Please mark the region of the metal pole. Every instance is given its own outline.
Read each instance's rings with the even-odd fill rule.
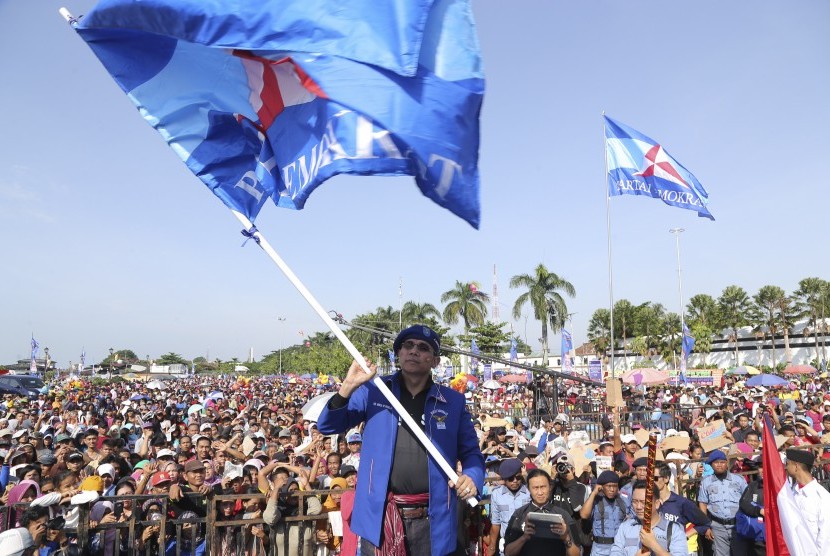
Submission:
[[[610,316],[610,359],[611,377],[616,378],[615,366],[614,343],[614,318],[613,320],[614,307],[612,257],[611,222],[610,203],[610,192],[608,186],[608,161],[604,117],[605,113],[603,111],[603,142],[605,169],[604,186],[606,199],[607,241],[608,263],[609,287],[609,300],[610,304],[609,308]]]
[[[282,374],[282,353],[283,342],[282,338],[280,338],[279,351],[278,350],[279,356],[279,374]],[[283,323],[285,322],[286,318],[282,317],[277,317],[278,322]]]
[[[677,268],[680,307],[681,329],[681,367],[685,367],[683,349],[683,342],[685,338],[685,327],[684,302],[682,288],[682,278],[681,265],[680,244],[679,242],[680,234],[686,230],[682,228],[673,228],[669,230],[676,238],[676,246]],[[679,378],[676,374],[676,386],[679,380]]]

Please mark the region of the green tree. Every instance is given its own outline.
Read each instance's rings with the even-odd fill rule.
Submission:
[[[705,326],[714,331],[719,331],[722,327],[720,324],[720,318],[717,301],[711,296],[707,294],[697,294],[690,298],[686,308],[686,321],[690,327],[695,324],[700,324]]]
[[[497,324],[490,322],[486,322],[478,326],[471,328],[470,333],[471,338],[474,338],[481,353],[500,356],[509,350],[510,335],[502,329],[508,324],[502,323]]]
[[[190,363],[180,355],[173,352],[169,352],[164,354],[157,359],[156,362],[159,365],[186,364]]]
[[[680,352],[682,339],[680,315],[674,313],[667,313],[663,321],[664,333],[661,337],[658,349],[660,356],[668,363],[676,365],[676,358]]]
[[[464,283],[456,281],[455,286],[441,295],[441,302],[446,304],[443,313],[443,320],[450,325],[457,324],[459,320],[463,323],[464,335],[468,334],[471,326],[483,324],[487,315],[487,308],[486,304],[489,300],[489,296],[480,290],[479,284],[475,282]]]
[[[402,307],[401,315],[402,313],[403,328],[416,324],[425,324],[429,321],[436,321],[442,317],[439,311],[434,305],[427,303],[418,303],[414,301],[407,301]]]
[[[778,307],[780,306],[782,299],[786,297],[785,291],[780,287],[771,285],[767,285],[760,288],[757,294],[752,297],[756,306],[756,313],[758,317],[755,330],[771,338],[772,350],[772,367],[776,368],[776,351],[775,342],[776,336],[779,330],[780,322],[778,315]]]
[[[812,332],[815,340],[816,360],[822,361],[819,345],[819,333],[826,333],[825,315],[830,314],[828,307],[830,303],[830,283],[822,279],[810,276],[799,281],[799,287],[794,293],[797,308],[802,316],[810,320]]]
[[[778,301],[776,308],[776,313],[784,339],[785,359],[785,363],[788,364],[792,361],[792,355],[789,340],[789,335],[798,317],[797,309],[791,296],[786,296]]]
[[[539,264],[532,275],[524,274],[513,276],[510,281],[510,288],[523,288],[527,290],[519,295],[514,304],[513,315],[518,320],[521,316],[522,308],[527,302],[531,306],[535,319],[541,322],[542,328],[542,367],[548,367],[548,324],[553,334],[563,329],[568,317],[568,310],[563,294],[573,298],[576,294],[574,286],[569,282],[555,273],[548,270],[543,264]]]
[[[650,355],[656,352],[658,340],[662,327],[662,322],[665,317],[666,311],[664,306],[659,303],[647,302],[637,307],[635,318],[635,335],[641,336]]]
[[[749,317],[752,308],[749,296],[744,289],[736,285],[730,285],[725,288],[718,299],[718,310],[725,327],[731,330],[730,340],[735,342],[735,365],[740,367],[739,342],[738,329],[749,324]]]
[[[690,331],[695,340],[695,345],[692,352],[701,353],[705,356],[703,361],[704,369],[708,364],[708,356],[711,351],[713,343],[712,340],[713,332],[711,328],[699,321],[690,326]]]
[[[638,308],[626,299],[622,299],[615,302],[613,310],[614,324],[614,336],[619,339],[623,352],[626,369],[630,368],[627,355],[629,336],[632,330],[636,325]]]
[[[611,340],[610,321],[610,312],[606,309],[600,308],[593,313],[589,321],[587,335],[589,340],[594,347],[596,355],[606,361]]]

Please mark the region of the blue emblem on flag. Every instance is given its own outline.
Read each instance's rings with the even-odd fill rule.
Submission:
[[[657,198],[669,205],[698,212],[699,216],[715,220],[707,208],[708,194],[696,177],[680,164],[656,141],[629,127],[606,116],[605,123],[607,176],[609,195],[639,195]]]
[[[104,0],[80,21],[76,29],[143,115],[194,173],[228,206],[253,221],[269,198],[280,207],[302,209],[311,193],[323,182],[336,174],[413,175],[421,193],[478,228],[479,221],[479,114],[485,88],[469,0],[356,0],[345,5],[338,0],[287,3],[276,0],[232,4],[194,0]]]

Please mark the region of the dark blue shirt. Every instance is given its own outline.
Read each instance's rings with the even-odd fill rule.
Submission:
[[[699,535],[704,535],[710,527],[711,519],[703,513],[697,505],[687,498],[671,493],[668,499],[663,501],[659,509],[660,515],[667,521],[672,521],[684,527],[688,523],[692,523]]]

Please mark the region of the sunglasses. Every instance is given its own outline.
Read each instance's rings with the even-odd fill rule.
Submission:
[[[513,476],[504,479],[505,482],[511,482],[520,481],[522,480],[522,476],[519,472]]]
[[[406,340],[408,341],[403,342],[402,347],[407,350],[415,349],[422,353],[433,353],[432,347],[428,344],[424,342],[417,342],[410,340]]]

